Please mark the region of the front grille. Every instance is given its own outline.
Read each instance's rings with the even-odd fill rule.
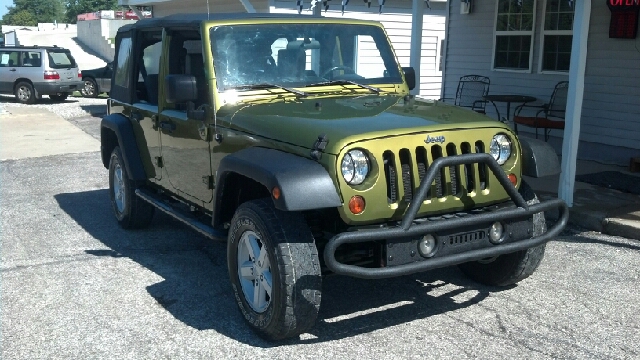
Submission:
[[[473,144],[466,142],[460,144],[450,143],[443,145],[420,146],[411,149],[403,148],[395,151],[386,149],[383,154],[384,174],[387,185],[387,197],[390,204],[396,203],[401,200],[408,203],[412,200],[420,185],[430,164],[440,157],[472,153],[472,149],[477,153],[482,153],[486,150],[483,142],[478,141]],[[461,197],[465,195],[486,190],[488,186],[488,170],[486,164],[469,164],[465,165],[458,165],[442,168],[435,178],[425,200],[450,196]]]

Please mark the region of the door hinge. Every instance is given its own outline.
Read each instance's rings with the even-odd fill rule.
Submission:
[[[206,176],[204,176],[202,177],[203,183],[207,185],[208,189],[213,189],[215,188],[215,184],[214,177],[210,175]]]
[[[162,168],[164,167],[163,159],[160,155],[160,157],[155,157],[157,167]]]

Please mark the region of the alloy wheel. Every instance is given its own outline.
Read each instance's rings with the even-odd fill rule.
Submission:
[[[245,231],[238,243],[238,275],[245,299],[252,309],[258,313],[263,313],[268,307],[271,301],[272,287],[272,276],[269,258],[266,247],[257,234],[252,231]]]

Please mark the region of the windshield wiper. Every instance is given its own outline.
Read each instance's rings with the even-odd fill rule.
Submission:
[[[300,96],[307,97],[308,95],[307,93],[302,91],[287,87],[282,86],[280,85],[268,83],[262,83],[258,84],[245,85],[239,86],[234,88],[237,89],[243,90],[256,89],[264,89],[268,90],[272,88],[276,88],[281,89],[286,91]]]
[[[367,89],[378,94],[382,91],[381,89],[371,86],[363,84],[358,83],[350,80],[333,80],[331,81],[323,82],[307,85],[307,87],[318,86],[342,85],[352,85],[359,86],[362,88]]]

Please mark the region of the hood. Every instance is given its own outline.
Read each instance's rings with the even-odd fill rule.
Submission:
[[[463,129],[487,127],[506,127],[501,123],[486,116],[473,111],[435,101],[413,99],[405,101],[404,97],[394,94],[366,95],[317,98],[277,99],[240,103],[223,106],[218,113],[218,119],[233,129],[246,133],[311,149],[319,137],[325,135],[328,140],[326,153],[337,154],[346,146],[353,142],[396,135],[457,129]]]

